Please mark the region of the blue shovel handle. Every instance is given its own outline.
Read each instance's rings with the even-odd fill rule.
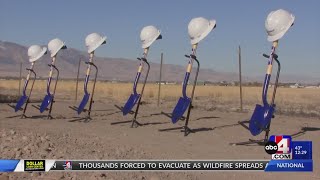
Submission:
[[[90,56],[90,60],[87,62],[84,63],[88,64],[87,71],[86,70],[86,75],[84,85],[84,92],[85,94],[89,94],[87,88],[89,80],[90,75],[91,65],[93,64],[92,61],[93,57],[93,53],[91,53]]]
[[[262,98],[264,106],[268,106],[269,104],[267,98],[267,96],[269,84],[271,78],[271,74],[266,74],[265,77],[263,89]]]
[[[54,59],[51,64],[48,64],[48,65],[50,68],[49,77],[47,81],[47,94],[50,95],[51,95],[50,90],[51,83],[52,79],[53,68],[54,64]]]
[[[88,87],[89,77],[91,75],[86,75],[84,85],[84,92],[85,94],[89,94],[87,88],[88,88],[87,85]]]
[[[26,79],[24,85],[23,92],[23,96],[26,96],[26,90],[28,85],[29,79]]]
[[[184,55],[190,59],[188,65],[185,75],[184,81],[183,84],[182,93],[184,98],[188,98],[186,94],[187,88],[188,83],[190,75],[192,69],[192,65],[193,59],[196,57],[193,55],[189,55],[191,56]]]
[[[138,69],[134,82],[133,88],[133,92],[135,95],[138,94],[136,88],[137,90],[137,85],[139,81],[141,73],[143,66],[143,65],[142,61],[145,60],[143,56],[142,58],[137,58],[140,62],[140,64],[138,68]]]
[[[51,93],[50,92],[50,88],[52,77],[49,77],[47,83],[47,94],[50,95]]]
[[[275,47],[273,45],[268,62],[268,69],[266,74],[265,77],[263,88],[262,94],[262,98],[264,106],[269,106],[269,104],[267,98],[268,89],[271,77],[271,74],[273,59],[275,51]]]
[[[140,73],[138,69],[138,71],[136,75],[133,87],[133,90],[134,94],[137,94],[137,85],[139,81],[141,73],[141,71]],[[140,64],[139,68],[139,70],[142,66],[142,64]]]
[[[187,88],[188,83],[190,75],[190,72],[186,72],[185,75],[184,81],[183,84],[182,93],[184,98],[188,98],[186,94]]]

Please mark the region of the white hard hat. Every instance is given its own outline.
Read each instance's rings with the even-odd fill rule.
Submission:
[[[41,58],[45,53],[46,55],[47,49],[46,47],[42,47],[38,45],[33,45],[31,46],[30,46],[28,50],[29,62],[34,62]]]
[[[92,33],[88,35],[85,40],[85,43],[88,49],[88,53],[90,53],[94,51],[101,45],[105,43],[106,43],[106,41],[107,37],[105,36],[103,37],[97,33]]]
[[[146,26],[141,30],[140,37],[142,44],[142,48],[148,48],[153,42],[159,38],[161,38],[161,34],[160,30],[159,30],[154,26]]]
[[[58,52],[60,50],[66,47],[64,42],[57,38],[52,40],[48,43],[48,50],[50,51],[51,55],[51,57],[54,57]]]
[[[201,17],[196,17],[198,18],[194,18],[189,22],[188,29],[188,33],[191,40],[191,44],[196,44],[206,37],[216,26],[216,20],[213,19],[211,20],[210,21],[205,18]]]
[[[268,41],[270,41],[272,42],[280,39],[288,30],[293,24],[295,19],[295,16],[286,10],[280,9],[279,10],[273,11],[269,13],[265,22],[265,26],[268,36]]]

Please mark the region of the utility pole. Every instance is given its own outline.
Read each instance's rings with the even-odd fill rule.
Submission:
[[[161,53],[161,57],[160,70],[159,81],[158,96],[157,106],[159,107],[160,103],[160,99],[161,89],[162,73],[163,58],[163,53]]]
[[[77,101],[78,91],[78,86],[79,78],[79,74],[81,62],[81,58],[80,57],[78,64],[78,68],[76,82],[76,90],[75,97],[75,101]]]
[[[241,66],[241,48],[239,44],[238,52],[239,66],[239,79],[240,95],[240,110],[242,113],[243,109],[243,105],[242,92],[242,81]]]

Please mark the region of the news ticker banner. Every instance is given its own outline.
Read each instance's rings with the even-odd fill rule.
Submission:
[[[272,161],[266,160],[100,160],[35,160],[6,160],[2,159],[0,162],[0,172],[19,172],[42,171],[48,172],[57,171],[271,171],[313,171],[313,164],[312,160],[270,160]]]
[[[13,172],[36,171],[118,171],[268,171],[272,172],[276,171],[280,171],[289,172],[287,171],[297,172],[301,171],[306,172],[313,172],[312,147],[312,141],[292,141],[292,137],[287,135],[272,135],[264,147],[266,152],[271,155],[271,160],[103,160],[99,161],[95,160],[20,160],[0,159],[0,172]]]

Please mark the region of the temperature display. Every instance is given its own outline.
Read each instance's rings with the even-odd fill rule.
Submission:
[[[292,151],[293,159],[312,159],[312,141],[292,141]]]

